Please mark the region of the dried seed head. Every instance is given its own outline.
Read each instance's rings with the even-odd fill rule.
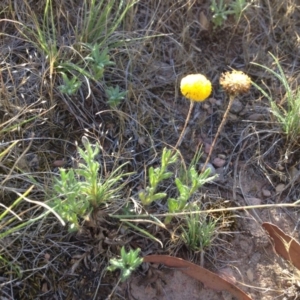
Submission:
[[[235,95],[244,93],[248,92],[251,86],[251,81],[250,77],[241,71],[237,71],[233,70],[235,71],[223,73],[221,76],[220,80],[220,84],[226,92],[230,95]]]

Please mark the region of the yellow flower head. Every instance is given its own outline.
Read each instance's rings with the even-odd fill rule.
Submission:
[[[181,92],[185,97],[193,101],[203,101],[208,98],[211,93],[212,89],[212,85],[211,83],[204,75],[200,74],[191,74],[182,78],[180,86]]]
[[[220,80],[220,84],[227,93],[231,95],[235,95],[248,92],[250,88],[251,84],[251,80],[250,77],[241,71],[237,71],[233,70],[235,71],[223,73],[221,76]]]

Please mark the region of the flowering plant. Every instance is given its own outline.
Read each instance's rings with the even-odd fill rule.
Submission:
[[[200,74],[191,74],[182,78],[180,86],[181,92],[187,99],[191,100],[189,111],[181,134],[175,147],[176,150],[180,145],[184,136],[188,122],[189,121],[194,104],[194,102],[201,102],[207,99],[211,93],[212,91],[212,85],[211,83],[204,75]]]

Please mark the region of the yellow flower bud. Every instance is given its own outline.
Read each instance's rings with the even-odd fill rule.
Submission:
[[[203,101],[207,99],[211,93],[212,89],[212,85],[211,83],[204,75],[200,74],[191,74],[182,78],[180,86],[181,92],[185,97],[193,101]]]

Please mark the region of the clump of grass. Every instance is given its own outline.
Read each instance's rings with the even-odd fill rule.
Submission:
[[[210,7],[212,14],[213,12],[212,20],[215,27],[219,27],[223,25],[223,24],[227,19],[227,15],[229,15],[231,13],[227,11],[227,4],[222,0],[220,0],[218,3],[216,0],[212,0],[212,2]]]
[[[7,121],[2,123],[0,127],[0,136],[2,140],[0,144],[0,242],[0,272],[6,273],[5,269],[10,269],[13,274],[17,274],[18,279],[22,277],[22,273],[17,259],[12,259],[8,249],[8,244],[10,246],[18,240],[23,230],[45,219],[51,212],[58,218],[62,225],[65,225],[63,220],[43,201],[34,200],[34,194],[40,193],[45,194],[45,187],[37,182],[35,173],[30,171],[26,163],[26,155],[31,147],[33,140],[31,140],[26,148],[20,151],[22,143],[29,142],[23,139],[12,140],[8,142],[3,141],[10,138],[21,125],[25,127],[30,124],[39,116],[27,118],[28,111],[25,109]]]
[[[100,148],[98,144],[92,146],[84,135],[82,141],[85,149],[78,148],[79,153],[82,161],[78,166],[78,168],[66,170],[62,168],[60,170],[60,176],[55,181],[53,188],[55,192],[51,205],[56,212],[62,217],[62,219],[69,223],[69,227],[70,231],[76,231],[80,228],[79,219],[87,218],[90,213],[96,210],[102,205],[107,204],[115,199],[119,196],[119,192],[124,188],[126,182],[122,182],[123,177],[131,175],[129,173],[123,174],[121,171],[126,163],[121,165],[114,170],[106,177],[103,175],[103,169],[98,161],[96,161],[96,156],[99,154]]]
[[[31,115],[31,111],[37,112],[29,106],[21,109],[9,102],[10,94],[2,92],[2,97],[3,103],[7,104],[5,119],[0,126],[0,136],[1,140],[0,147],[0,196],[2,199],[0,205],[0,239],[1,239],[43,218],[51,212],[55,213],[46,203],[38,201],[31,200],[30,196],[33,190],[41,192],[46,192],[42,185],[37,181],[35,172],[31,172],[26,160],[26,156],[33,145],[34,141],[34,136],[32,135],[26,139],[17,138],[21,127],[24,130],[31,128],[32,124],[40,118],[40,114]],[[46,210],[43,212],[31,217],[28,221],[26,214],[32,210],[29,204],[25,212],[21,209],[23,202],[32,203],[35,205],[43,206]],[[18,112],[12,117],[10,117],[12,107]],[[4,84],[3,90],[7,92]],[[1,106],[1,114],[3,108]]]
[[[5,200],[0,203],[0,256],[1,274],[10,270],[7,277],[8,285],[15,281],[15,274],[25,270],[26,263],[22,261],[23,254],[14,258],[10,251],[20,253],[25,250],[19,247],[18,240],[22,240],[24,229],[30,231],[33,224],[40,222],[40,229],[50,212],[54,213],[63,226],[69,221],[70,230],[80,229],[80,219],[84,218],[99,207],[107,207],[109,202],[116,199],[124,185],[123,179],[127,174],[121,174],[123,165],[114,170],[107,177],[95,158],[100,149],[84,142],[84,149],[80,149],[83,161],[76,170],[60,170],[60,178],[51,186],[53,162],[56,153],[62,156],[65,149],[60,148],[58,152],[56,146],[63,141],[61,135],[57,136],[47,125],[53,122],[52,116],[47,115],[49,123],[42,118],[46,113],[55,111],[59,114],[64,128],[65,116],[59,99],[72,101],[71,96],[76,94],[82,96],[87,91],[92,95],[91,86],[102,85],[110,106],[115,108],[127,95],[120,87],[105,77],[105,72],[109,66],[111,71],[114,64],[111,57],[111,50],[115,50],[125,44],[121,34],[116,34],[127,12],[137,1],[84,1],[84,8],[78,5],[75,17],[77,17],[76,23],[71,24],[72,13],[63,11],[66,3],[59,4],[51,0],[38,2],[39,7],[32,7],[28,0],[12,4],[10,0],[11,17],[16,18],[10,21],[20,33],[15,32],[10,37],[13,43],[9,45],[3,44],[4,54],[1,69],[0,113],[3,118],[0,128],[1,145],[0,152],[0,169],[1,197]],[[34,173],[20,165],[28,152],[40,153],[45,149],[45,155],[51,156],[42,167],[38,166],[39,173]],[[36,93],[30,93],[33,89],[26,86],[31,68],[35,70],[34,74],[39,76],[40,82],[34,82]],[[22,138],[32,132],[42,137],[43,150],[35,148],[42,140],[38,138]],[[45,200],[46,192],[54,188],[54,198],[49,199],[50,208]],[[38,247],[46,246],[39,239],[39,230],[31,236],[37,240]],[[49,140],[56,145],[54,150],[46,147]],[[24,71],[21,78],[17,78],[18,67]],[[19,98],[22,104],[18,108],[14,100]],[[84,115],[81,105],[76,113]],[[23,298],[37,298],[34,296],[19,296]],[[1,36],[9,36],[5,29]],[[68,8],[72,9],[77,5],[72,3]],[[36,201],[37,197],[41,197],[43,201]],[[29,277],[34,277],[34,270]],[[15,288],[11,285],[11,291]]]
[[[116,271],[114,270],[120,269],[121,273],[120,276],[120,280],[123,282],[130,277],[131,273],[140,265],[142,264],[143,260],[143,258],[138,257],[140,250],[138,247],[136,250],[131,250],[131,248],[129,252],[126,252],[124,247],[122,247],[121,250],[121,255],[120,259],[118,259],[114,258],[109,261],[110,265],[106,269],[110,271]]]
[[[108,1],[102,0],[98,1],[94,0],[84,0],[84,15],[82,20],[83,24],[81,30],[77,31],[77,40],[83,43],[91,44],[96,43],[103,45],[110,43],[119,43],[120,41],[112,40],[114,41],[109,41],[110,37],[114,34],[120,25],[123,20],[125,16],[132,6],[139,2],[135,0],[123,1],[118,1],[114,0]]]
[[[58,42],[62,37],[64,30],[61,19],[65,18],[54,6],[53,0],[46,0],[43,10],[42,18],[32,10],[29,3],[25,0],[24,3],[27,9],[30,25],[21,19],[17,22],[13,22],[24,39],[30,43],[42,54],[45,61],[49,66],[43,69],[47,72],[46,79],[49,75],[50,84],[52,88],[56,85],[56,80],[62,81],[58,87],[61,92],[70,96],[76,94],[80,89],[83,83],[87,82],[88,96],[92,93],[90,87],[92,82],[102,81],[104,89],[108,98],[108,104],[114,108],[124,99],[126,92],[120,90],[120,86],[112,86],[110,82],[105,82],[104,77],[104,72],[108,66],[114,65],[109,54],[110,50],[124,45],[125,41],[121,36],[114,37],[116,31],[120,26],[126,14],[129,10],[137,1],[133,0],[127,1],[84,1],[82,12],[78,17],[78,24],[72,26],[69,21],[65,20],[68,25],[68,34],[75,37],[75,39],[67,39],[62,43]],[[50,101],[54,101],[52,95]],[[50,95],[54,94],[50,91]]]
[[[158,185],[164,180],[169,179],[173,174],[172,172],[168,171],[168,167],[172,164],[176,163],[177,159],[177,153],[173,153],[172,151],[165,148],[162,153],[161,161],[161,165],[156,168],[150,167],[148,171],[149,185],[145,187],[145,189],[139,193],[139,197],[143,205],[149,205],[153,202],[165,198],[168,194],[164,192],[157,192]]]
[[[211,181],[217,176],[210,176],[210,168],[206,169],[205,172],[198,173],[196,166],[197,161],[195,159],[187,169],[182,168],[180,176],[174,179],[178,194],[178,197],[168,197],[167,201],[168,211],[170,213],[176,213],[185,211],[190,207],[188,202],[196,191],[206,183]],[[168,167],[172,164],[174,164],[178,161],[178,157],[177,153],[170,150],[164,149],[162,155],[161,162],[161,166],[155,167],[157,168],[150,167],[148,172],[149,184],[144,190],[139,193],[139,197],[143,205],[149,205],[154,202],[165,198],[169,195],[165,192],[156,192],[160,183],[164,180],[169,179],[173,176],[173,172],[168,171]],[[171,215],[165,218],[165,224],[169,224],[172,219]],[[200,155],[198,157],[199,160]]]
[[[253,84],[269,101],[271,107],[271,111],[280,125],[283,133],[291,142],[298,142],[299,140],[300,128],[299,124],[300,106],[300,89],[298,88],[294,91],[293,91],[283,70],[278,59],[271,52],[270,54],[274,61],[278,71],[275,71],[263,65],[256,63],[252,63],[266,70],[277,78],[284,88],[286,93],[282,101],[281,100],[279,105],[277,100],[273,98],[270,91],[268,92],[257,84],[253,82]]]
[[[227,16],[233,15],[234,17],[237,22],[240,18],[243,12],[249,5],[246,0],[231,0],[229,4],[223,0],[212,0],[212,2],[210,6],[211,11],[213,14],[212,19],[213,25],[214,23],[215,28],[223,26],[224,22],[227,20]]]
[[[120,259],[112,258],[109,262],[110,265],[107,268],[108,271],[114,271],[118,269],[120,270],[120,278],[119,280],[110,294],[108,298],[110,299],[112,296],[119,283],[125,281],[131,276],[132,272],[136,270],[143,262],[143,258],[139,257],[139,255],[140,249],[138,248],[135,250],[130,249],[127,253],[123,245],[120,252],[121,252]]]
[[[197,252],[201,252],[201,264],[203,267],[204,259],[204,254],[207,249],[212,245],[213,241],[217,234],[217,230],[216,226],[218,220],[214,220],[210,219],[204,214],[199,214],[193,213],[195,214],[186,215],[183,221],[184,224],[180,226],[182,231],[181,237],[185,245],[191,250]]]
[[[178,191],[179,196],[176,198],[168,198],[168,209],[169,213],[175,213],[182,212],[188,210],[190,206],[189,201],[194,194],[205,184],[215,179],[217,175],[213,176],[210,176],[210,169],[208,168],[203,172],[198,172],[195,167],[195,165],[191,165],[183,174],[182,179],[178,178],[175,179],[175,183]],[[169,216],[164,220],[167,225],[173,218]]]

